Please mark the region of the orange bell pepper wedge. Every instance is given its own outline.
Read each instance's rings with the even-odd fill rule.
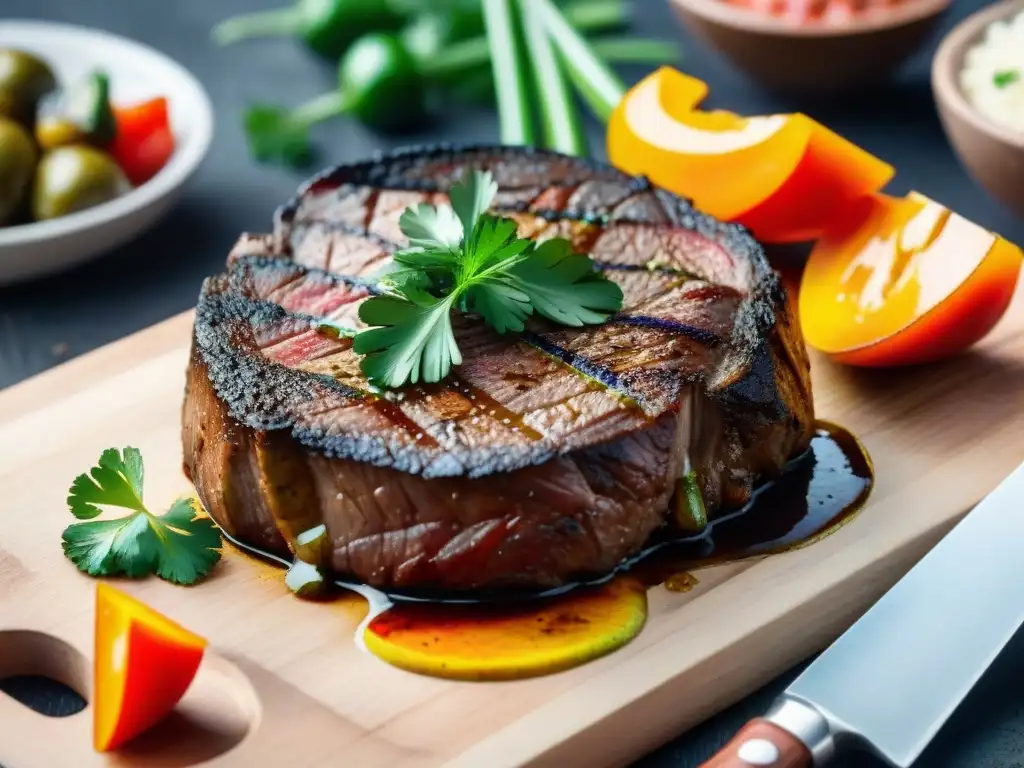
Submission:
[[[155,725],[173,709],[192,683],[205,651],[206,640],[181,627],[166,617],[114,587],[102,583],[97,586],[96,599],[94,683],[94,748],[101,752],[113,750]]]
[[[1005,313],[1015,292],[1024,255],[1021,249],[920,194],[913,191],[903,199],[876,193],[857,202],[835,221],[811,252],[799,289],[799,316],[806,343],[849,365],[880,367],[927,363],[955,355],[969,348],[990,332]]]
[[[610,161],[625,172],[646,175],[655,184],[691,199],[698,208],[722,220],[741,222],[761,241],[780,243],[805,241],[819,237],[826,224],[845,203],[882,188],[893,177],[895,169],[802,114],[743,117],[727,111],[701,111],[696,108],[708,94],[706,83],[664,66],[633,87],[614,111],[608,125],[607,148]]]

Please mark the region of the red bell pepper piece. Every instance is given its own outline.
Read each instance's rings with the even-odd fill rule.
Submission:
[[[94,693],[94,748],[102,753],[115,749],[155,725],[174,708],[190,686],[197,672],[205,652],[207,641],[115,587],[101,582],[96,591]]]
[[[175,149],[175,139],[170,126],[166,97],[159,97],[142,103],[125,107],[113,107],[116,124],[116,137],[108,150],[133,185],[137,186],[151,179],[168,161]]]

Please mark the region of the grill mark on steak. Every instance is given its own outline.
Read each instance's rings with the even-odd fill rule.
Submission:
[[[315,198],[326,190],[344,190],[347,197],[363,183],[379,183],[396,192],[404,204],[419,198],[409,197],[409,192],[418,192],[432,200],[455,179],[456,165],[442,159],[452,151],[441,148],[435,152],[439,165],[417,158],[420,175],[404,176],[398,172],[384,172],[366,164],[343,167],[322,175],[307,186],[290,205],[283,208],[277,218],[279,222],[295,221],[300,208],[309,211],[311,207],[303,197],[308,195],[315,200],[312,209],[316,209]],[[629,191],[640,192],[614,202],[614,209],[628,211],[643,221],[681,225],[683,229],[700,235],[717,244],[718,250],[727,255],[728,248],[722,245],[746,245],[749,251],[750,240],[742,244],[739,228],[724,226],[697,213],[684,201],[651,188],[644,180],[633,180],[628,185]],[[548,183],[548,187],[562,183],[569,177],[569,184],[580,187],[579,171],[570,169],[565,163],[560,174],[557,169]],[[422,175],[427,167],[434,167],[439,173],[447,169],[449,175],[427,181]],[[507,167],[500,162],[490,164],[499,178],[503,168],[512,168],[520,161],[518,157]],[[608,214],[600,211],[587,214],[592,220]],[[359,190],[357,199],[364,201],[369,197]],[[517,189],[531,186],[527,184],[512,185]],[[563,212],[552,212],[551,216],[561,216]],[[400,160],[390,171],[402,166]],[[388,205],[393,211],[402,206]],[[380,219],[375,210],[373,219]]]
[[[614,269],[653,269],[700,277],[716,282],[733,281],[724,283],[741,290],[748,287],[749,276],[740,271],[726,250],[700,233],[681,229],[666,222],[655,224],[642,218],[632,219],[601,216],[596,220],[594,214],[570,210],[523,213],[494,206],[491,212],[517,221],[519,236],[542,242],[555,236],[570,239],[577,251],[587,253],[599,264]],[[373,223],[369,229],[355,226],[348,220],[295,218],[278,234],[287,252],[300,263],[353,275],[366,274],[370,265],[376,265],[407,242],[399,227],[399,218],[406,206],[422,202],[434,204],[448,201],[446,195],[396,191],[383,194],[377,201],[384,201],[385,209],[370,211]]]
[[[264,254],[239,254],[229,264],[229,271],[233,279],[232,289],[254,297],[267,298],[267,293],[289,285],[299,278],[310,278],[331,287],[343,287],[353,291],[360,290],[376,295],[380,292],[376,280],[347,275],[299,264],[290,260]]]
[[[628,273],[634,273],[638,275],[658,275],[688,279],[700,279],[699,275],[688,272],[680,268],[659,264],[636,264],[609,262],[595,262],[595,265],[603,271],[608,271]]]
[[[640,230],[635,222],[625,222],[626,233],[617,230],[623,223],[613,223],[599,234],[595,242],[595,251],[603,241],[605,250],[614,250],[620,257],[628,244],[633,266],[649,269],[654,256],[682,262],[700,260],[691,258],[694,253],[719,255],[718,268],[709,271],[720,273],[734,263],[717,242],[708,239],[707,232],[714,232],[714,227],[703,226],[702,219],[693,217],[689,209],[680,216],[674,209],[665,210],[662,197],[645,183],[632,183],[614,207],[627,209],[642,220],[657,223],[664,232],[651,235],[651,228]],[[384,245],[387,250],[395,250],[400,244],[381,237],[382,231],[399,240],[402,236],[397,227],[397,218],[406,206],[420,201],[439,202],[441,198],[437,191],[444,183],[432,185],[412,182],[396,183],[378,196],[378,209],[369,211],[365,216],[378,227],[376,242]],[[622,381],[578,351],[568,350],[538,332],[524,337],[529,341],[544,339],[543,349],[568,365],[639,402],[645,402],[647,398],[625,387]],[[654,284],[654,290],[647,293],[636,292],[636,284],[644,285],[643,280],[629,284],[629,298],[638,302],[657,296],[671,285],[666,283]],[[691,330],[690,324],[668,319],[659,329],[685,333]],[[691,217],[693,230],[664,228],[664,223]],[[532,219],[563,221],[567,213],[558,211],[544,211],[544,217]],[[663,377],[646,377],[647,388],[672,383],[672,379]],[[659,265],[660,269],[688,274],[690,270],[677,264]],[[567,232],[542,230],[532,232],[539,240]],[[666,241],[657,235],[665,233],[677,240],[670,249],[666,247]],[[607,216],[607,212],[581,214],[589,221]],[[339,186],[348,195],[356,188],[354,182]],[[296,220],[300,206],[296,205],[291,216],[282,216],[281,220]],[[733,287],[743,286],[748,279],[744,276],[733,280]],[[351,222],[334,219],[338,226],[347,227]],[[369,196],[359,191],[356,199],[367,200]],[[709,251],[707,243],[712,243],[716,246]],[[536,230],[534,226],[527,224],[527,230]],[[653,321],[648,320],[647,327],[654,327]],[[635,325],[643,325],[645,321],[641,319]],[[638,237],[641,231],[648,237]],[[349,265],[337,265],[343,270]],[[389,220],[381,224],[382,217]]]
[[[541,242],[552,237],[567,237],[578,251],[589,253],[599,266],[610,269],[663,271],[684,276],[699,276],[716,282],[733,281],[725,283],[741,290],[748,288],[749,275],[735,269],[735,263],[722,247],[702,234],[672,226],[663,221],[655,226],[643,218],[633,220],[601,218],[603,223],[595,223],[593,214],[569,211],[547,212],[545,216],[519,214],[495,208],[494,213],[508,216],[517,222],[519,235]],[[353,228],[345,221],[301,220],[294,222],[282,237],[293,243],[290,255],[300,263],[324,268],[323,251],[329,250],[330,270],[353,274],[366,274],[370,265],[379,266],[389,253],[404,246],[406,240],[399,230],[398,219],[404,206],[389,206],[390,218],[372,214],[380,229],[369,235]],[[336,249],[294,247],[295,233],[308,233],[310,226],[334,233],[343,247]],[[420,199],[443,203],[444,195],[402,192],[400,199],[406,205]],[[648,193],[649,202],[657,200],[654,195]]]
[[[647,338],[648,344],[658,344],[671,351],[675,342],[669,336],[676,334],[687,335],[699,343],[714,346],[728,333],[732,310],[729,302],[712,303],[703,299],[701,289],[708,286],[685,283],[670,286],[668,291],[659,297],[637,304],[643,318],[634,321],[627,315],[614,318],[616,323],[637,325],[659,330],[666,334]],[[602,345],[614,346],[614,340],[606,339],[620,332],[612,327],[587,331],[584,335],[573,332],[575,337],[591,341],[590,347],[576,345],[571,350],[564,347],[552,336],[549,324],[531,323],[539,330],[521,338],[576,370],[634,401],[643,403],[649,398],[605,368],[600,359]],[[340,377],[349,386],[366,389],[354,352],[339,366],[337,359],[326,359],[337,349],[348,349],[347,345],[333,345],[309,331],[302,337],[292,339],[286,343],[300,348],[293,353],[286,345],[275,349],[272,355],[278,360],[294,367],[308,357],[323,364],[303,369],[339,376],[340,368],[348,373]],[[322,305],[325,300],[320,293],[305,290],[300,267],[288,262],[257,261],[238,260],[233,267],[233,273],[254,281],[261,287],[274,286],[277,281],[262,279],[261,270],[288,272],[292,296],[311,296]],[[346,302],[341,304],[345,315],[332,318],[353,329],[365,327],[357,317],[357,302],[367,294],[346,294]],[[305,278],[347,291],[353,287],[351,282],[310,270]],[[671,359],[675,355],[666,353],[645,358],[644,362],[650,364]],[[313,312],[315,308],[299,304],[288,307],[294,311]],[[700,298],[689,304],[676,296],[690,295]],[[705,312],[706,308],[717,309],[719,316]],[[637,344],[631,340],[627,348],[636,350]],[[364,283],[356,281],[355,288],[361,288]],[[467,347],[460,337],[460,347]],[[469,346],[467,355],[475,351]]]
[[[213,518],[244,541],[286,554],[295,528],[282,524],[314,508],[334,544],[333,570],[387,588],[499,589],[512,586],[549,587],[610,571],[670,521],[666,510],[685,457],[699,471],[709,515],[746,501],[756,481],[769,478],[808,443],[813,421],[806,354],[777,276],[770,270],[758,245],[739,227],[719,223],[693,210],[689,203],[608,167],[537,150],[440,147],[332,169],[308,184],[276,214],[274,236],[241,238],[229,258],[232,276],[214,278],[197,316],[183,433],[188,469]],[[318,321],[302,312],[328,299],[323,270],[368,278],[389,257],[382,239],[366,237],[366,228],[387,233],[397,217],[392,193],[417,192],[439,202],[465,166],[492,169],[501,184],[498,203],[543,237],[563,232],[618,261],[604,266],[628,296],[622,316],[596,328],[570,329],[533,319],[525,339],[539,338],[556,356],[463,319],[457,335],[466,360],[429,400],[414,387],[383,401],[358,388],[358,363],[343,339],[331,353],[312,353],[291,369],[267,359],[256,341]],[[280,274],[255,278],[298,312],[291,313],[262,298],[234,265],[247,255],[267,257]],[[438,441],[438,447],[419,445],[410,429],[398,429],[373,406],[387,401]],[[272,489],[275,459],[315,493],[302,502]],[[506,409],[473,426],[465,400],[478,389]],[[636,404],[566,365],[558,355],[601,367]],[[263,435],[302,466],[290,469],[278,452],[260,463]],[[348,224],[309,227],[303,216]],[[331,365],[343,369],[343,378],[327,375]],[[307,261],[321,270],[292,271]],[[223,459],[208,460],[212,442]],[[217,491],[219,485],[241,489],[235,494]],[[328,229],[348,238],[323,239]],[[358,307],[352,300],[334,314]]]
[[[472,417],[455,427],[441,414],[435,414],[426,397],[409,396],[400,409],[410,421],[402,424],[407,432],[423,433],[449,452],[482,446],[495,430],[494,421],[510,420],[506,432],[518,430],[523,443],[545,442],[545,456],[553,442],[563,442],[567,449],[603,434],[610,436],[642,424],[641,408],[655,411],[673,398],[680,380],[653,372],[635,370],[637,366],[654,367],[688,358],[664,346],[689,342],[671,334],[649,334],[642,340],[627,337],[620,343],[614,339],[628,330],[608,326],[587,345],[588,333],[572,330],[548,337],[532,332],[523,339],[615,391],[597,391],[574,375],[532,362],[524,348],[516,349],[488,329],[461,319],[455,327],[467,361],[460,369],[458,377],[506,409],[498,414],[493,407],[479,411],[480,426],[474,430]],[[249,330],[256,349],[262,349],[268,363],[275,363],[341,384],[347,397],[365,399],[368,388],[348,339],[334,339],[309,328],[315,317],[293,315],[269,304],[278,311],[268,316],[265,306],[253,298],[255,317]],[[255,285],[276,290],[281,280],[259,280],[260,269],[307,272],[296,265],[241,260],[235,263],[231,281],[241,295],[252,296]],[[339,455],[354,455],[340,430],[319,430],[330,437],[330,448]],[[618,364],[624,376],[601,364],[602,358],[619,356],[623,347],[633,351]],[[555,388],[533,387],[524,392],[521,383],[524,379],[552,384]],[[370,452],[387,465],[394,459],[384,457],[384,447]],[[302,278],[293,275],[286,284],[300,286]],[[506,434],[500,439],[513,445],[521,441]],[[282,341],[280,327],[290,328],[291,335]],[[516,459],[513,454],[505,461],[529,462],[525,455]],[[348,290],[347,281],[337,279],[338,290]],[[586,350],[589,357],[563,344]],[[352,406],[345,402],[337,407],[342,411]],[[259,342],[269,338],[275,342],[269,346]],[[470,462],[467,458],[460,460],[459,468]],[[655,392],[668,384],[667,393]],[[640,408],[630,408],[630,401],[639,404]],[[397,422],[394,412],[385,415]],[[331,277],[317,274],[315,280]]]
[[[607,389],[612,391],[621,393],[635,402],[638,398],[634,394],[629,392],[620,378],[611,370],[594,362],[587,358],[550,341],[543,336],[525,330],[521,336],[526,342],[546,353],[589,378],[597,382]]]
[[[629,315],[617,315],[610,318],[609,322],[663,330],[673,333],[689,336],[700,343],[710,346],[716,346],[721,342],[721,338],[715,334],[704,329],[672,320],[644,315],[633,314]]]
[[[616,271],[627,272],[634,271],[642,273],[646,276],[635,280],[618,275],[616,280],[624,290],[624,307],[628,308],[668,292],[679,284],[679,279],[692,276],[692,272],[678,266],[670,266],[662,265],[652,268],[648,262],[629,264],[607,264],[601,265]],[[666,318],[664,323],[656,324],[653,317],[639,319],[632,323],[691,335],[699,339],[719,338],[713,334],[685,323]],[[736,297],[740,293],[731,285],[706,285],[705,289],[711,289],[716,297],[724,297],[724,291],[731,289]],[[588,238],[595,246],[607,232],[591,227],[588,231]],[[674,282],[670,279],[656,280],[649,274],[654,271],[679,277]],[[386,248],[390,253],[400,247],[397,243],[379,242],[386,243]],[[628,313],[622,313],[616,320],[622,322],[630,322]],[[354,270],[360,274],[363,270],[363,265],[357,265]],[[642,252],[636,259],[641,262],[647,254]],[[341,268],[346,268],[351,265],[345,264]],[[581,252],[585,252],[585,248],[580,248]],[[545,235],[538,239],[546,239]],[[564,355],[559,359],[566,359]]]
[[[601,246],[587,242],[592,238],[611,238],[603,249],[614,254],[623,250],[640,253],[626,263],[645,265],[651,258],[642,258],[643,251],[662,251],[680,263],[661,265],[684,269],[688,260],[697,262],[692,246],[711,248],[705,255],[720,264],[711,271],[692,270],[693,274],[711,278],[734,276],[736,264],[719,240],[715,225],[693,211],[689,204],[652,188],[645,178],[613,177],[604,169],[587,169],[584,164],[570,164],[552,153],[533,152],[536,162],[523,161],[519,150],[497,153],[507,160],[494,160],[493,153],[483,148],[440,148],[420,155],[412,162],[395,161],[395,169],[416,166],[416,171],[379,170],[370,163],[345,165],[316,177],[275,214],[275,231],[282,245],[291,241],[292,234],[312,225],[350,237],[369,236],[384,249],[392,250],[406,242],[398,226],[398,218],[407,205],[423,202],[433,204],[446,200],[447,189],[469,168],[489,167],[499,184],[500,191],[530,189],[529,203],[509,206],[499,197],[492,211],[518,220],[521,234],[541,240],[556,236],[570,236],[599,262],[621,263],[620,259],[604,259]],[[661,234],[680,238],[681,242],[637,242],[638,225],[660,225]],[[543,179],[537,172],[546,163],[552,163],[551,178]],[[379,185],[381,190],[373,202],[364,187]],[[362,217],[349,202],[354,199],[365,207]],[[329,268],[350,274],[358,273],[337,264]],[[293,247],[291,255],[305,264],[303,254]],[[346,201],[334,210],[325,201]],[[438,171],[436,177],[425,176],[428,168]],[[545,207],[565,200],[565,207]],[[471,158],[463,166],[461,156]],[[625,226],[625,232],[609,225]],[[436,161],[422,160],[433,155]]]
[[[553,409],[565,402],[575,400],[579,418],[567,419],[545,412],[544,389],[522,393],[513,381],[504,381],[504,371],[523,378],[531,362],[524,348],[511,354],[506,343],[475,324],[467,324],[463,343],[469,363],[460,369],[458,380],[467,382],[476,390],[489,392],[488,401],[481,404],[476,425],[472,416],[452,430],[438,395],[434,403],[426,395],[405,396],[398,407],[409,421],[405,423],[406,431],[428,435],[452,455],[434,457],[441,463],[435,470],[442,471],[460,456],[459,468],[471,462],[469,456],[481,450],[496,451],[488,444],[496,442],[506,445],[508,455],[501,460],[501,464],[527,463],[551,452],[551,443],[570,431],[578,435],[578,441],[596,438],[594,433],[628,431],[636,422],[636,416],[617,412],[620,401],[611,394],[591,391],[566,371],[552,372],[539,356],[533,364],[535,378],[555,384]],[[340,391],[351,399],[365,401],[367,386],[358,369],[358,360],[344,339],[332,339],[307,330],[264,350],[266,365],[281,364],[286,371],[302,372],[343,387]],[[228,296],[211,295],[199,305],[204,329],[209,316],[222,311],[226,301],[237,315],[249,321],[246,330],[254,354],[259,350],[260,333],[293,321],[309,326],[306,317],[295,318],[279,308],[273,314],[260,302],[233,294]],[[355,436],[355,447],[346,445],[346,435],[322,425],[318,428],[298,418],[293,426],[309,436],[320,433],[329,439],[330,449],[339,455],[354,455],[365,449],[363,435]],[[421,466],[421,462],[386,455],[387,447],[380,445],[369,451],[370,459],[389,465]],[[287,421],[286,414],[253,413],[253,429],[265,423]],[[331,373],[343,356],[348,362],[351,378],[339,378]],[[325,346],[333,347],[334,354],[311,361],[302,359]],[[347,415],[354,403],[339,402],[336,411]],[[494,348],[496,341],[498,358],[483,356],[484,348]],[[237,346],[238,329],[232,327],[228,333]],[[385,414],[391,421],[398,421],[395,410]],[[545,442],[540,451],[532,451],[531,445]],[[514,357],[510,364],[501,364],[502,357]],[[531,408],[530,416],[524,419],[522,408]],[[235,362],[227,367],[229,375],[237,366]],[[245,318],[247,300],[252,316]],[[490,405],[490,400],[500,404],[503,410]],[[226,339],[220,346],[231,348]],[[416,447],[425,449],[429,440]],[[324,417],[324,408],[315,415]],[[312,416],[307,410],[299,415]]]

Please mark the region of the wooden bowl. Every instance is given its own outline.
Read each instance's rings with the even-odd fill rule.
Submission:
[[[983,189],[1018,215],[1024,217],[1024,130],[1016,132],[992,122],[969,102],[960,87],[959,76],[967,51],[983,38],[986,29],[992,22],[1012,16],[1024,10],[1024,0],[1010,0],[995,4],[969,17],[952,30],[940,44],[932,63],[932,85],[941,122],[953,148],[969,174]]]
[[[887,76],[922,44],[952,0],[910,0],[881,14],[845,23],[821,23],[799,26],[791,22],[735,6],[722,0],[669,0],[684,26],[693,34],[704,38],[752,78],[773,89],[809,93],[829,93],[866,86]]]

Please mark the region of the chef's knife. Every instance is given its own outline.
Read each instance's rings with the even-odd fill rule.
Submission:
[[[1024,465],[1020,466],[970,512],[890,590],[791,684],[764,716],[748,723],[704,768],[803,768],[828,766],[838,752],[858,743],[895,767],[909,768],[1024,621]]]

